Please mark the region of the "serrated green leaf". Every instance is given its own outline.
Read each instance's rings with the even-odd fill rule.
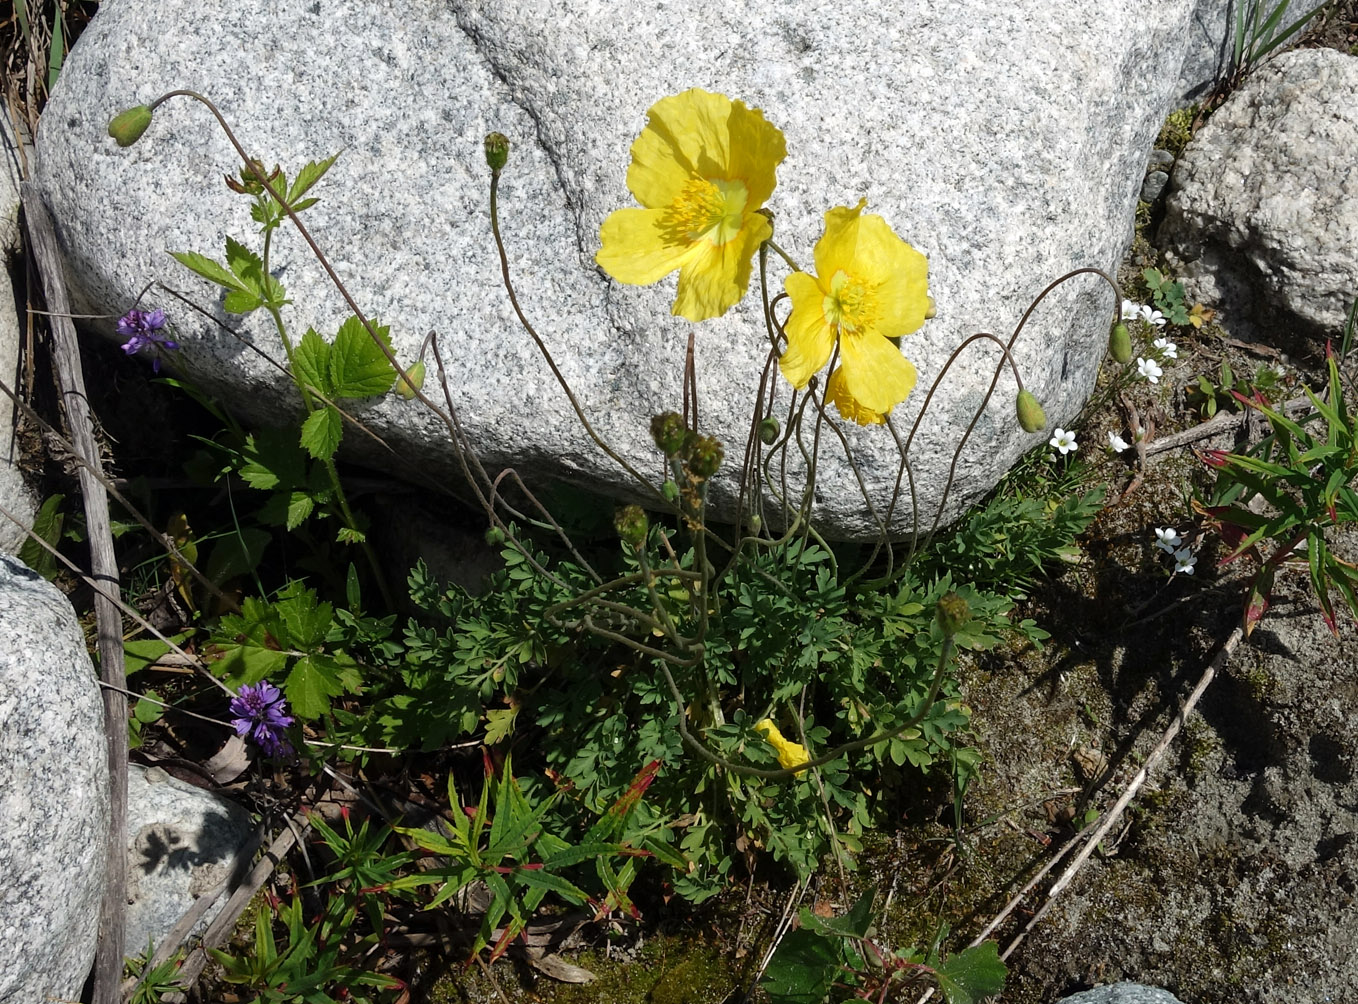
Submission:
[[[230,290],[241,290],[245,288],[239,279],[227,268],[214,260],[195,252],[173,252],[169,253],[177,260],[203,278]]]
[[[312,412],[302,424],[300,443],[315,460],[325,460],[333,457],[339,446],[343,433],[343,420],[338,410],[333,406],[325,405]]]
[[[257,279],[263,274],[263,260],[259,255],[247,248],[243,244],[228,236],[226,240],[226,252],[227,264],[231,271],[241,282],[242,288],[246,288],[245,283],[250,279]]]
[[[318,332],[309,327],[298,344],[293,356],[293,376],[300,386],[313,389],[328,397],[334,397],[334,387],[330,377],[330,363],[331,347]]]
[[[299,170],[296,178],[288,189],[286,194],[287,200],[292,206],[295,212],[307,207],[297,203],[298,198],[316,184],[337,160],[338,153],[322,161],[310,161]],[[317,200],[306,200],[308,206]]]
[[[986,942],[973,948],[969,948],[952,956],[934,971],[948,1004],[974,1004],[975,1000],[996,994],[1003,989],[1007,968],[998,956],[996,942]]]
[[[263,303],[263,299],[258,293],[248,290],[233,290],[224,297],[223,308],[226,312],[236,314],[247,314],[259,308]]]
[[[306,478],[306,458],[293,435],[283,430],[269,429],[247,436],[243,454],[248,460],[239,470],[240,476],[252,487],[263,490],[304,483]]]
[[[821,1004],[833,987],[842,966],[842,956],[837,939],[824,937],[806,929],[799,929],[788,933],[783,939],[760,980],[760,985],[774,1004]]]
[[[303,492],[293,492],[286,495],[287,501],[285,527],[290,531],[296,528],[310,516],[315,507],[315,501],[311,495]]]
[[[330,360],[330,373],[335,395],[347,398],[359,398],[379,395],[387,392],[395,384],[397,373],[387,357],[357,317],[350,317],[341,325],[331,349]],[[390,349],[389,329],[374,322],[373,327],[382,342]]]
[[[316,719],[325,715],[330,706],[330,699],[344,693],[345,689],[340,680],[327,671],[321,660],[305,657],[296,662],[287,676],[284,686],[286,696],[296,714],[303,719]]]

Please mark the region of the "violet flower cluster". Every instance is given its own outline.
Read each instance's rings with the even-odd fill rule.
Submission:
[[[243,685],[230,703],[230,712],[233,717],[232,724],[237,734],[251,738],[268,756],[285,756],[294,752],[283,731],[296,720],[287,713],[286,701],[278,688],[265,681],[260,683]]]
[[[161,350],[176,350],[180,347],[177,342],[160,333],[166,323],[166,316],[164,310],[158,308],[149,312],[132,309],[118,321],[117,330],[119,334],[129,339],[121,346],[127,355],[139,354],[143,349],[150,349],[154,355],[152,372],[159,373]]]

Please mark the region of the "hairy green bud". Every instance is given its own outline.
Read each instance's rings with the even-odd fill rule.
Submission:
[[[509,155],[510,143],[506,136],[498,132],[492,132],[485,137],[484,146],[486,161],[491,170],[497,172],[505,167]]]
[[[780,431],[780,426],[777,420],[771,417],[763,419],[759,424],[758,431],[759,438],[764,445],[772,445],[777,441]]]
[[[1120,364],[1128,364],[1132,358],[1132,346],[1129,332],[1126,324],[1120,321],[1112,327],[1109,344],[1109,351],[1113,358]]]
[[[640,547],[645,541],[649,528],[649,523],[645,512],[638,505],[628,505],[618,509],[615,513],[614,525],[621,539],[627,544],[633,547]]]
[[[407,369],[405,374],[398,377],[396,388],[398,394],[405,400],[412,400],[418,391],[422,389],[426,374],[426,368],[423,362],[419,361]]]
[[[954,637],[971,618],[968,602],[955,592],[949,592],[939,599],[936,611],[936,619],[940,628],[947,637]]]
[[[1046,426],[1047,421],[1044,410],[1036,397],[1025,388],[1018,393],[1016,401],[1017,418],[1021,427],[1025,432],[1032,433],[1041,432]]]
[[[651,421],[651,433],[658,448],[668,457],[676,456],[682,452],[688,431],[681,415],[671,411],[654,416]]]
[[[695,477],[707,479],[713,476],[719,468],[724,458],[724,449],[721,443],[711,436],[694,436],[686,446],[686,453],[689,470]]]
[[[506,535],[500,527],[492,526],[485,531],[485,540],[487,544],[493,547],[497,547],[503,545],[506,541]]]
[[[673,503],[678,501],[680,493],[677,483],[672,479],[667,479],[662,486],[662,494],[669,502]]]
[[[127,109],[115,116],[109,123],[107,129],[108,135],[114,139],[120,147],[128,147],[137,142],[149,127],[152,120],[152,110],[146,105],[138,105]]]

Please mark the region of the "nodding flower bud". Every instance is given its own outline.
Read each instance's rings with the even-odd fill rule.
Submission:
[[[686,455],[689,471],[698,478],[710,478],[715,474],[724,458],[724,449],[721,443],[712,437],[696,435],[686,444]]]
[[[423,362],[419,361],[407,369],[405,374],[397,378],[396,390],[403,400],[411,400],[423,386],[426,374],[426,368]]]
[[[686,435],[688,431],[681,416],[675,412],[666,412],[652,417],[651,432],[657,447],[668,457],[676,456],[682,451]]]
[[[644,544],[649,528],[649,523],[645,512],[638,505],[629,505],[620,508],[616,511],[614,519],[614,526],[623,542],[635,548]]]
[[[1016,401],[1017,418],[1021,427],[1025,432],[1032,433],[1041,432],[1046,426],[1046,420],[1045,413],[1038,399],[1025,388],[1018,393]]]
[[[266,178],[271,185],[281,177],[281,167],[276,164],[272,171],[267,174],[262,161],[253,158],[239,170],[239,181],[228,174],[225,178],[225,182],[228,188],[237,193],[255,196],[260,195],[265,189],[259,178]]]
[[[485,137],[484,148],[486,161],[491,170],[497,172],[505,167],[509,155],[510,143],[506,136],[498,132],[492,132]]]
[[[759,423],[758,432],[759,437],[762,443],[766,445],[771,445],[776,442],[779,435],[780,429],[779,422],[775,419],[770,417],[764,419]]]
[[[675,502],[679,499],[680,493],[677,483],[672,479],[667,479],[662,486],[662,495],[671,503]]]
[[[146,105],[138,105],[127,109],[115,116],[109,123],[107,129],[108,135],[114,139],[120,147],[129,147],[139,140],[152,122],[152,110]]]
[[[1132,345],[1127,325],[1120,321],[1112,327],[1109,344],[1109,351],[1113,358],[1120,364],[1128,364],[1132,358]]]
[[[493,547],[503,545],[506,541],[506,535],[501,527],[492,526],[487,528],[485,535],[485,540],[487,544]]]
[[[936,613],[936,619],[939,626],[947,637],[954,637],[971,618],[968,602],[955,592],[950,592],[939,598]]]
[[[932,296],[927,296],[927,303],[928,303],[925,315],[925,320],[934,318],[937,314],[936,303]]]

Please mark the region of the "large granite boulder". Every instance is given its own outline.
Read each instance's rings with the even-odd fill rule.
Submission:
[[[785,132],[788,150],[772,201],[779,243],[808,267],[826,209],[862,198],[927,257],[938,316],[902,343],[921,382],[896,419],[907,429],[953,347],[978,330],[1007,336],[1036,294],[1061,273],[1087,265],[1114,269],[1129,241],[1146,154],[1174,98],[1193,2],[1173,0],[1030,6],[990,0],[813,7],[725,4],[703,13],[658,2],[479,3],[249,0],[225,6],[170,0],[150,5],[109,0],[69,57],[40,128],[38,182],[57,222],[78,310],[119,315],[153,279],[184,291],[223,322],[220,292],[190,275],[165,252],[186,249],[220,256],[224,235],[252,236],[247,203],[222,185],[237,156],[204,109],[182,98],[163,106],[140,143],[121,150],[104,133],[112,114],[177,87],[213,96],[256,156],[294,171],[306,160],[344,152],[320,187],[309,223],[365,310],[391,325],[397,356],[412,362],[427,331],[440,332],[453,398],[471,442],[492,472],[509,464],[535,482],[558,477],[620,494],[630,483],[582,431],[536,348],[512,316],[489,233],[482,136],[499,129],[515,143],[499,200],[510,258],[524,306],[598,431],[641,471],[660,473],[648,416],[678,406],[689,322],[670,316],[674,279],[646,288],[615,285],[593,264],[600,224],[613,208],[635,205],[625,186],[629,149],[655,100],[697,85],[745,100]],[[1043,301],[1015,349],[1025,382],[1044,402],[1053,426],[1073,418],[1093,386],[1115,304],[1111,290],[1085,275]],[[164,295],[181,339],[175,367],[258,421],[296,414],[296,395],[253,347],[283,357],[263,312],[238,323],[243,342]],[[736,450],[744,441],[767,338],[755,294],[719,319],[697,325],[696,358],[703,428]],[[940,507],[953,451],[992,377],[998,353],[978,343],[951,372],[913,444],[914,487],[925,521]],[[1023,434],[1013,417],[1014,382],[1006,372],[957,465],[944,516],[956,516],[1044,436]],[[273,259],[295,302],[284,313],[296,337],[310,325],[332,334],[349,311],[287,226],[276,234]],[[373,429],[433,477],[456,469],[441,427],[426,411],[394,397],[356,410]],[[816,505],[829,535],[852,539],[875,531],[839,442],[822,435]],[[884,429],[846,429],[873,502],[882,511],[898,478],[897,447]],[[729,513],[732,484],[719,478],[712,499]],[[909,532],[909,497],[895,508],[894,531]]]
[[[1222,308],[1226,323],[1253,336],[1278,327],[1305,336],[1338,337],[1358,290],[1358,176],[1354,170],[1354,153],[1358,148],[1358,58],[1330,49],[1299,49],[1279,55],[1249,77],[1194,137],[1175,167],[1160,243],[1181,262],[1190,294]]]
[[[57,589],[13,558],[0,552],[0,946],[0,1004],[28,1004],[35,1001],[78,1000],[94,956],[108,845],[108,766],[104,740],[102,704],[82,632],[70,603]]]

